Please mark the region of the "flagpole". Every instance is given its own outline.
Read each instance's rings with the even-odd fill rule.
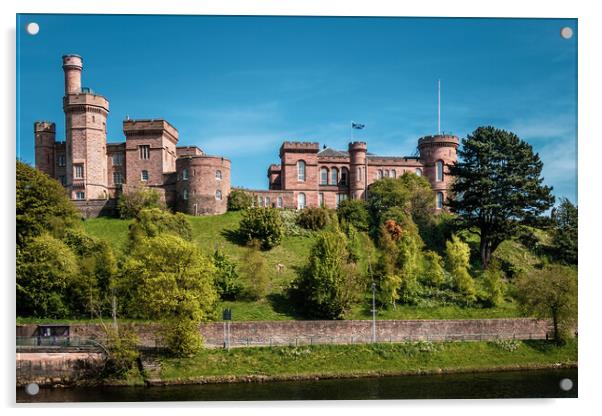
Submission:
[[[441,104],[440,106],[441,100],[441,92],[440,94],[441,88],[440,79],[438,79],[438,133],[440,136],[441,132]]]

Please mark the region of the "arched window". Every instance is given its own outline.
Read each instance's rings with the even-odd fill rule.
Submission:
[[[341,170],[341,185],[347,186],[348,185],[348,181],[349,173],[347,168],[343,167]]]
[[[391,176],[394,178],[396,178],[396,171],[394,168],[391,172]]]
[[[215,194],[216,201],[217,200],[222,200],[222,192],[219,190],[217,190]]]
[[[182,196],[184,200],[188,200],[188,190],[184,189],[182,195]]]
[[[283,199],[280,195],[277,199],[277,206],[278,208],[282,208],[283,206]]]
[[[268,195],[265,199],[266,203],[266,207],[270,207],[271,205],[271,201],[269,196]]]
[[[436,163],[436,181],[440,182],[443,181],[443,162],[440,160],[439,159]]]
[[[182,172],[182,180],[186,181],[187,179],[188,181],[188,170],[186,169],[185,168]]]
[[[415,172],[417,176],[422,176],[422,169],[420,168],[416,168]]]
[[[436,205],[438,210],[443,208],[443,203],[444,197],[442,192],[437,192]]]
[[[306,196],[304,193],[300,193],[298,194],[297,203],[297,208],[300,209],[304,209],[306,206]]]
[[[222,178],[222,174],[221,170],[217,170],[216,172],[216,176],[215,174],[217,180],[221,180]]]
[[[378,170],[377,175],[377,179],[382,179],[383,177],[383,172],[382,170]]]
[[[328,183],[328,169],[324,167],[320,169],[320,184],[323,185],[327,185]]]
[[[297,162],[298,180],[304,182],[306,178],[306,165],[304,161],[301,160]]]
[[[337,185],[338,181],[338,169],[336,168],[332,168],[330,174],[330,184],[333,185]]]
[[[389,170],[385,170],[384,173],[384,177],[389,177],[390,175],[390,174]]]
[[[260,207],[264,207],[264,199],[263,197],[259,197],[259,205]]]
[[[361,167],[358,167],[357,169],[357,173],[356,182],[361,182],[362,178],[362,171]]]

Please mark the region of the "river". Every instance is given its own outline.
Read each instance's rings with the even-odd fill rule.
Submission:
[[[338,400],[437,399],[484,398],[548,398],[577,397],[577,369],[558,369],[556,370],[542,370],[413,376],[402,376],[308,381],[191,385],[185,385],[161,387],[87,387],[58,389],[42,388],[36,396],[30,396],[22,389],[17,389],[17,402],[111,402],[178,401],[311,400]],[[558,383],[566,377],[574,381],[571,391],[563,391]]]

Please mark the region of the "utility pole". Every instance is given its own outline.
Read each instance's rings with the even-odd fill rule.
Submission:
[[[375,343],[376,341],[376,316],[375,297],[376,285],[373,281],[372,286],[372,342]]]

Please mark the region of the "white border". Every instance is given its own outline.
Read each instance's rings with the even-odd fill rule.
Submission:
[[[600,107],[602,67],[600,57],[602,38],[602,22],[594,1],[562,1],[528,2],[524,0],[510,0],[493,2],[461,0],[445,1],[423,0],[410,2],[334,0],[252,0],[210,0],[116,1],[32,0],[6,1],[1,2],[2,11],[0,15],[3,31],[1,77],[3,95],[0,125],[5,146],[2,181],[3,241],[2,259],[5,266],[2,309],[5,323],[2,347],[3,372],[1,392],[3,405],[10,407],[7,411],[40,414],[44,409],[28,407],[15,409],[14,404],[14,348],[12,338],[14,334],[14,235],[15,63],[15,13],[201,14],[276,15],[418,16],[467,17],[557,17],[579,18],[579,190],[580,226],[580,339],[579,400],[438,401],[326,402],[280,402],[215,404],[175,403],[132,404],[128,407],[141,407],[148,414],[162,414],[171,406],[179,414],[191,408],[197,414],[203,408],[212,413],[281,414],[331,413],[336,407],[355,416],[369,412],[405,412],[436,413],[448,415],[490,414],[495,415],[526,411],[549,414],[588,413],[600,395],[598,391],[600,368],[601,331],[599,323],[600,312],[594,303],[602,294],[601,282],[602,276],[595,261],[599,246],[601,216],[598,211],[600,167],[602,133],[597,126],[602,115]],[[53,412],[64,414],[106,414],[106,407],[119,407],[124,405],[85,405],[54,406]]]

